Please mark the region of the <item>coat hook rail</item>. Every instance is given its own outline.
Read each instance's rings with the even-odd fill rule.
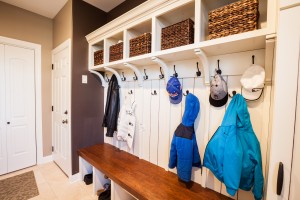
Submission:
[[[189,90],[186,90],[186,93],[183,93],[184,96],[187,96],[189,94]]]
[[[156,89],[155,91],[154,89],[153,94],[151,91],[151,95],[157,95]]]
[[[145,75],[143,77],[144,80],[147,80],[148,79],[148,75],[146,73],[146,69],[144,69],[144,73]]]
[[[216,73],[218,74],[222,74],[222,70],[220,68],[220,60],[217,61],[218,65],[217,63],[217,68]]]
[[[197,69],[196,73],[197,77],[200,77],[201,75],[201,71],[200,71],[198,66],[198,62],[196,63]]]
[[[134,75],[133,80],[137,81],[138,79],[138,78],[135,72],[134,73],[135,77]]]
[[[122,81],[126,81],[126,77],[124,76],[124,72],[122,72],[122,76],[121,79]]]
[[[178,77],[178,73],[176,72],[175,65],[174,66],[174,72],[173,76],[177,78]]]
[[[160,72],[159,79],[163,79],[164,78],[164,74],[162,72],[162,67],[160,67]]]
[[[110,80],[107,74],[105,74],[106,80],[106,82],[109,82]]]

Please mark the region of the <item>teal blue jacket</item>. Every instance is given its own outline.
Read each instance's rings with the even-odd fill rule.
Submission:
[[[205,150],[204,161],[203,165],[212,171],[217,178],[226,185],[226,190],[230,195],[234,196],[238,188],[248,191],[252,188],[252,191],[256,200],[260,200],[263,195],[263,188],[264,180],[262,172],[262,165],[260,145],[258,140],[253,130],[249,114],[245,100],[241,95],[236,94],[231,101],[227,109],[221,125],[210,140]]]

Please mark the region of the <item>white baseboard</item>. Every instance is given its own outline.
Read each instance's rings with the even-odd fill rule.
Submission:
[[[39,160],[38,160],[37,164],[43,164],[48,163],[53,161],[53,156],[51,155],[43,157]]]
[[[72,183],[76,182],[81,180],[80,176],[81,178],[80,173],[76,173],[78,174],[71,175],[69,178],[69,182]]]

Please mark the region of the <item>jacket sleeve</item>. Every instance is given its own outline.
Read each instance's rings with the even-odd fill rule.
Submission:
[[[252,192],[253,192],[255,199],[256,200],[261,200],[263,195],[263,188],[264,180],[262,170],[262,162],[261,155],[260,146],[258,143],[257,152],[256,151],[257,159],[256,157],[257,164],[255,165],[254,172],[254,184]]]
[[[102,125],[102,127],[107,127],[107,116],[109,111],[110,103],[110,99],[112,87],[112,84],[110,80],[107,92],[106,104],[105,109],[103,120]]]
[[[197,167],[201,168],[201,161],[199,152],[196,138],[195,133],[193,135],[193,161],[192,165],[193,167]]]
[[[176,167],[177,163],[177,156],[176,141],[176,137],[174,133],[171,145],[170,153],[169,164],[169,168],[173,169],[174,168]]]
[[[232,127],[228,127],[228,135],[226,141],[224,152],[223,172],[224,180],[224,184],[226,185],[226,189],[228,193],[232,196],[234,196],[239,187],[240,182],[241,178],[242,168],[242,162],[243,156],[242,147],[240,142],[237,137],[236,128],[236,126],[230,126]]]

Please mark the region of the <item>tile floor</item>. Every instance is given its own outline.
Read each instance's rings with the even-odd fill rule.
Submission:
[[[35,166],[31,167],[11,173],[4,175],[0,176],[0,180],[14,176],[31,170],[34,172],[37,184],[39,191],[39,195],[30,200],[96,200],[99,198],[95,195],[93,195],[93,190],[92,185],[85,185],[84,181],[79,181],[72,183],[70,183],[66,175],[59,169],[55,163],[51,162],[49,163]]]

